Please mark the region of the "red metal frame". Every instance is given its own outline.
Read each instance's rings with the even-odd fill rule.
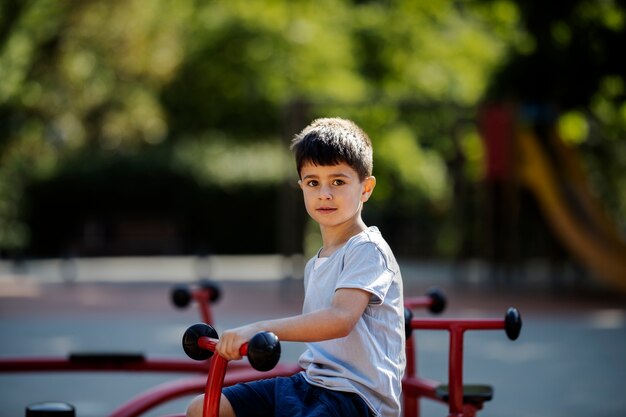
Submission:
[[[96,357],[77,361],[70,358],[54,357],[14,357],[0,359],[0,373],[23,372],[69,372],[92,371],[114,372],[114,371],[182,373],[192,372],[205,373],[209,370],[209,362],[199,362],[180,359],[158,358],[127,361],[101,360]],[[244,362],[234,366],[245,366]]]
[[[178,285],[174,287],[172,295],[174,304],[180,308],[185,308],[192,300],[196,302],[199,314],[203,322],[207,324],[213,324],[213,318],[211,304],[220,297],[220,292],[216,284],[203,280],[196,286],[192,287],[185,285]],[[177,300],[173,293],[177,291],[183,292],[184,296],[182,300]]]
[[[174,373],[198,373],[204,376],[187,377],[165,383],[137,395],[111,413],[108,417],[137,417],[159,405],[186,395],[208,392],[209,386],[206,375],[220,375],[225,369],[218,359],[220,355],[213,355],[212,361],[195,361],[188,359],[160,358],[147,358],[140,354],[109,353],[72,355],[65,357],[52,357],[54,356],[0,358],[0,373],[27,372],[145,372]],[[219,385],[227,386],[240,382],[251,381],[266,377],[290,376],[302,369],[296,364],[279,364],[270,371],[266,372],[257,371],[244,361],[238,361],[230,364],[228,375],[223,376]],[[208,324],[212,323],[211,302],[217,298],[215,286],[201,284],[198,288],[187,289],[189,299],[197,302],[199,313],[203,321]],[[218,369],[212,370],[216,363]]]
[[[94,355],[71,356],[67,358],[49,357],[30,358],[22,357],[0,359],[0,372],[66,372],[97,371],[110,372],[121,371],[146,372],[208,373],[208,378],[203,376],[188,377],[158,385],[134,397],[111,413],[108,417],[137,417],[159,405],[183,396],[196,393],[205,392],[204,417],[214,417],[218,415],[221,388],[235,383],[256,380],[262,377],[289,376],[301,370],[297,364],[279,364],[271,371],[262,373],[253,369],[247,362],[235,362],[229,365],[228,361],[214,354],[210,362],[163,358],[146,358],[141,355]],[[406,343],[407,365],[403,385],[403,409],[405,417],[419,417],[419,401],[422,397],[449,404],[449,417],[474,417],[482,407],[482,402],[463,404],[463,337],[466,330],[492,330],[505,328],[505,319],[451,319],[411,318],[409,324],[411,330],[445,330],[449,332],[449,366],[448,375],[449,401],[442,400],[436,392],[441,383],[417,375],[416,348],[414,337],[408,337]],[[210,305],[215,296],[211,288],[201,287],[190,292],[192,299],[196,300],[200,315],[205,323],[211,323],[212,317]],[[428,307],[433,312],[439,312],[443,309],[441,299],[437,299],[431,295],[405,298],[405,306],[411,309]],[[197,342],[202,349],[214,350],[216,340],[202,336]],[[242,355],[248,353],[243,345]],[[439,303],[438,311],[434,303]]]
[[[208,324],[213,323],[212,311],[210,307],[211,303],[211,300],[214,296],[213,289],[201,287],[192,291],[192,297],[196,302],[198,306],[199,313],[204,323]]]
[[[416,347],[415,342],[413,337],[407,337],[405,346],[406,358],[406,366],[405,375],[403,379],[403,411],[405,417],[419,417],[419,397],[425,397],[435,399],[435,389],[440,383],[417,376]],[[430,295],[422,295],[424,296],[406,297],[404,303],[405,307],[411,310],[419,308],[432,309],[436,299]],[[443,304],[436,312],[439,313],[445,308],[445,298]],[[435,288],[434,292],[439,292]]]
[[[430,308],[435,302],[432,296],[426,295],[421,295],[423,296],[405,297],[404,304],[407,307],[411,309],[422,308]]]
[[[206,376],[196,376],[167,382],[142,393],[119,407],[110,414],[109,417],[137,417],[146,412],[162,404],[189,394],[198,394],[206,390],[208,380]],[[288,376],[293,374],[296,370],[288,365],[278,365],[268,374],[253,370],[240,367],[234,369],[231,367],[239,362],[231,363],[229,371],[225,376],[222,386],[229,386],[241,382],[247,382],[256,380],[262,377],[281,376]]]
[[[134,360],[118,360],[114,357],[105,361],[97,355],[91,359],[87,356],[77,360],[66,358],[44,357],[33,358],[21,357],[0,359],[0,373],[25,372],[146,372],[173,373],[198,373],[200,376],[184,378],[162,384],[155,387],[136,396],[112,412],[108,417],[136,417],[149,410],[159,405],[183,396],[193,394],[199,394],[207,390],[207,379],[205,375],[210,374],[214,361],[198,361],[162,358]],[[252,368],[248,363],[241,361],[230,363],[228,374],[223,382],[225,387],[239,382],[252,381],[264,377],[290,376],[302,369],[296,364],[279,364],[270,371],[262,373]]]
[[[221,397],[222,386],[223,387],[227,368],[229,361],[218,355],[212,355],[211,364],[206,384],[203,406],[203,417],[219,417],[219,408]],[[204,336],[198,339],[198,346],[204,349],[214,352],[218,340]],[[245,356],[248,354],[248,343],[244,343],[239,350],[240,355]]]
[[[480,400],[472,403],[463,403],[463,351],[464,333],[468,330],[497,330],[506,328],[505,319],[464,319],[460,318],[444,319],[418,319],[414,318],[409,322],[412,330],[447,330],[449,334],[449,363],[448,376],[449,398],[447,402],[449,406],[449,417],[474,417],[478,410],[482,409],[483,404]],[[415,358],[415,347],[413,337],[407,340],[406,348],[407,358],[407,369],[403,382],[404,404],[404,417],[419,417],[419,398],[424,397],[445,403],[437,394],[436,390],[442,384],[438,382],[417,376]]]

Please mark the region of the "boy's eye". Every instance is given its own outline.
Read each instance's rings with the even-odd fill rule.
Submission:
[[[315,180],[311,180],[307,182],[307,185],[310,187],[314,187],[318,185],[318,182]]]
[[[337,186],[345,184],[345,182],[343,180],[339,179],[335,179],[332,183],[333,185]]]

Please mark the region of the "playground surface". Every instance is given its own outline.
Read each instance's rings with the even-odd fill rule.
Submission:
[[[520,338],[511,343],[502,332],[476,332],[465,335],[465,382],[492,384],[495,389],[494,399],[486,405],[480,416],[544,417],[611,416],[626,414],[626,398],[623,394],[626,371],[626,297],[608,293],[554,292],[510,286],[495,290],[492,285],[460,283],[438,276],[436,270],[407,266],[404,271],[405,295],[422,295],[430,286],[439,285],[447,295],[449,305],[443,315],[447,317],[502,317],[507,307],[516,306],[522,313],[524,324]],[[36,276],[5,276],[0,279],[0,356],[38,355],[63,356],[70,352],[142,352],[151,357],[184,357],[180,344],[181,335],[188,326],[199,321],[197,309],[178,310],[170,304],[169,293],[173,283],[123,279],[67,282],[56,280],[38,280]],[[133,375],[126,373],[84,374],[32,374],[0,374],[0,415],[23,416],[25,404],[46,400],[62,400],[75,404],[80,417],[105,415],[134,394],[178,376],[170,374]],[[223,295],[213,308],[217,331],[254,320],[298,314],[302,300],[302,281],[298,279],[279,279],[247,280],[217,279]],[[419,374],[429,378],[444,381],[447,375],[447,334],[433,331],[417,332]],[[150,412],[148,417],[183,411],[189,397]],[[446,416],[444,406],[422,400],[422,416]],[[303,348],[300,344],[284,343],[283,361],[296,361]]]

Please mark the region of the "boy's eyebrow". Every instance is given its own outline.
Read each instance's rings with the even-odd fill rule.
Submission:
[[[328,176],[332,177],[335,177],[350,178],[350,176],[346,174],[340,172],[338,173],[332,173]],[[303,175],[302,179],[315,178],[319,177],[318,176],[317,174],[309,174],[304,176]]]

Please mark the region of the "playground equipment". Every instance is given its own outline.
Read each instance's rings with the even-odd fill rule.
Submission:
[[[509,188],[518,186],[525,187],[534,195],[553,233],[570,253],[588,267],[595,277],[620,290],[626,291],[626,244],[617,227],[602,208],[591,190],[579,157],[573,148],[567,146],[559,136],[554,125],[555,115],[538,106],[520,107],[500,104],[483,107],[480,118],[481,132],[487,146],[487,181],[498,182]],[[508,206],[505,210],[515,210]]]
[[[65,357],[55,357],[51,356],[0,358],[0,373],[43,373],[58,372],[62,373],[91,372],[102,373],[106,372],[142,374],[147,373],[160,373],[189,374],[189,376],[166,382],[151,388],[133,397],[113,410],[107,417],[137,417],[167,402],[189,395],[203,393],[207,384],[206,375],[211,372],[211,363],[204,361],[191,361],[187,359],[167,358],[152,358],[140,353],[71,353]],[[176,285],[171,292],[171,299],[175,306],[182,308],[190,306],[192,301],[196,301],[200,316],[205,322],[212,322],[211,305],[219,299],[221,292],[217,285],[208,281],[202,281],[197,285]],[[263,373],[256,369],[260,360],[253,355],[253,362],[239,361],[231,365],[229,371],[222,379],[221,383],[225,386],[258,379],[262,377],[289,376],[300,370],[296,364],[280,364]],[[31,417],[73,417],[75,413],[74,407],[69,404],[61,402],[42,402],[30,405],[26,409],[26,416]]]
[[[188,328],[183,337],[183,346],[187,355],[194,360],[205,360],[212,357],[210,369],[206,383],[203,407],[203,417],[217,417],[219,413],[219,403],[227,366],[229,361],[217,355],[213,355],[217,341],[218,334],[211,326],[204,324],[197,324]],[[242,345],[239,351],[242,356],[247,356],[253,368],[259,371],[269,371],[275,367],[280,358],[281,349],[279,339],[271,332],[261,332],[252,337],[249,342]]]
[[[555,134],[550,139],[563,163],[562,176],[558,174],[540,145],[538,137],[530,129],[521,129],[517,135],[519,162],[518,170],[521,180],[536,196],[545,215],[549,218],[552,229],[560,238],[564,246],[602,279],[611,285],[626,291],[626,245],[616,231],[617,230],[595,200],[584,180],[580,166],[572,150],[567,148]],[[565,185],[565,180],[574,185]]]
[[[447,302],[445,296],[441,290],[435,288],[429,290],[425,296],[405,299],[405,311],[406,349],[407,365],[403,382],[403,407],[404,417],[420,417],[420,399],[424,398],[448,404],[449,412],[449,417],[473,417],[482,409],[485,402],[490,401],[493,397],[493,388],[488,385],[467,385],[463,383],[463,355],[464,333],[469,330],[489,330],[504,329],[509,340],[516,340],[520,333],[522,325],[522,318],[517,309],[513,308],[508,309],[503,320],[499,319],[466,319],[462,318],[452,319],[414,318],[412,310],[418,308],[427,308],[431,313],[438,314],[444,310]],[[445,330],[449,332],[448,382],[444,383],[428,379],[418,375],[416,359],[416,340],[413,334],[413,330]]]
[[[137,395],[115,409],[108,417],[137,417],[166,402],[192,394],[205,393],[204,416],[216,417],[222,386],[270,377],[291,375],[302,370],[296,364],[278,363],[280,355],[280,344],[275,335],[266,332],[258,334],[242,347],[240,353],[249,360],[230,363],[218,355],[212,355],[217,341],[217,333],[209,323],[198,323],[188,328],[183,335],[183,351],[195,361],[166,358],[148,358],[140,354],[71,354],[67,358],[47,357],[0,359],[0,373],[47,372],[131,372],[135,373],[156,372],[188,373],[192,375],[158,385]],[[405,298],[405,321],[407,336],[407,368],[403,382],[403,411],[405,417],[416,417],[420,416],[419,403],[421,399],[433,400],[448,405],[449,412],[448,417],[474,417],[493,396],[493,388],[488,385],[467,385],[463,383],[463,334],[469,330],[485,330],[504,329],[508,337],[513,341],[519,336],[522,324],[519,312],[513,308],[508,310],[504,319],[473,319],[461,318],[451,319],[417,318],[413,317],[413,310],[423,308],[436,315],[444,311],[447,303],[444,293],[438,289],[431,289],[423,296]],[[439,382],[421,377],[417,372],[416,355],[417,343],[413,331],[420,330],[445,330],[450,333],[448,382]],[[176,286],[171,293],[173,303],[179,307],[186,307],[196,300],[201,318],[211,317],[211,303],[218,299],[220,291],[216,285],[203,282],[196,286]],[[75,417],[75,409],[69,404],[58,402],[35,403],[26,408],[26,417]]]
[[[426,307],[433,313],[440,313],[445,307],[445,298],[439,290],[432,290],[425,296],[406,300],[405,318],[407,326],[407,355],[414,359],[414,346],[411,335],[413,329],[446,330],[450,331],[449,378],[448,384],[442,384],[416,376],[414,360],[407,368],[407,376],[403,379],[404,399],[404,417],[415,417],[419,415],[418,401],[421,396],[449,404],[449,417],[475,417],[478,411],[482,409],[484,402],[491,400],[493,396],[493,388],[488,385],[463,385],[463,335],[468,330],[487,330],[504,329],[509,339],[516,340],[520,334],[522,323],[520,313],[514,307],[507,310],[504,320],[494,319],[417,319],[412,317],[411,308]],[[271,333],[264,332],[256,334],[247,344],[241,345],[240,354],[248,356],[253,368],[266,372],[276,366],[280,356],[280,344],[276,336]],[[198,324],[188,328],[183,337],[183,345],[186,353],[193,359],[204,360],[210,358],[217,342],[217,334],[211,326]],[[225,373],[228,361],[214,354],[211,364],[206,386],[203,407],[203,417],[217,417]]]

